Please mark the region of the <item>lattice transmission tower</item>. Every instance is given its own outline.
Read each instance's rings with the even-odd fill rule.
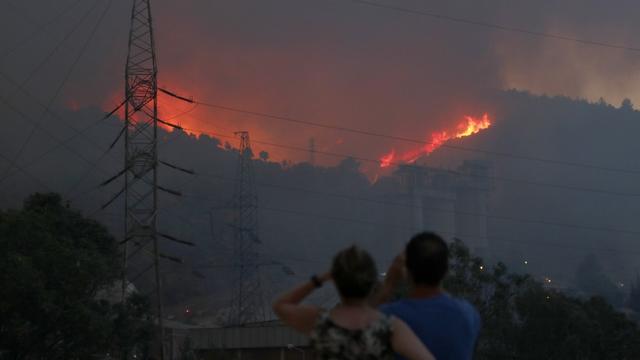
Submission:
[[[240,137],[239,160],[236,180],[232,202],[232,216],[230,225],[233,235],[233,282],[232,297],[229,314],[228,325],[240,325],[265,320],[265,312],[260,275],[260,258],[259,247],[261,243],[258,233],[258,201],[255,187],[251,145],[248,132],[243,131],[234,133]]]
[[[135,278],[146,276],[144,284],[150,284],[155,298],[155,315],[158,321],[159,343],[164,342],[163,321],[162,292],[160,273],[157,226],[158,186],[157,168],[158,164],[157,141],[158,122],[157,111],[157,68],[150,0],[133,0],[127,60],[125,74],[126,79],[125,92],[125,229],[123,295],[128,280],[133,282]],[[164,346],[160,346],[160,357],[164,359]]]

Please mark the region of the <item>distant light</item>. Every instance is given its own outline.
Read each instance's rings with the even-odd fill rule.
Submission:
[[[619,285],[620,287],[624,287],[626,285],[624,283],[620,282]]]
[[[550,296],[548,294],[546,297],[547,300],[550,300]]]
[[[552,281],[550,278],[546,277],[545,280],[547,283],[551,283]]]
[[[386,272],[382,272],[380,275],[383,277],[386,277],[387,273]]]
[[[479,265],[481,266],[479,267],[482,272],[484,270],[484,266],[483,265]]]
[[[524,260],[524,264],[527,265],[528,265],[528,261],[526,260]]]

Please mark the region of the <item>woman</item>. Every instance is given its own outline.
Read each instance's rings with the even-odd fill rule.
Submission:
[[[430,360],[434,358],[412,331],[403,321],[394,317],[390,318],[369,306],[368,300],[377,282],[378,275],[374,261],[367,252],[354,245],[336,254],[333,260],[331,271],[319,277],[313,276],[310,280],[279,296],[273,305],[273,309],[282,321],[296,330],[310,336],[312,346],[320,359],[327,360],[394,359],[394,352],[412,360]],[[313,305],[300,304],[315,289],[333,279],[340,296],[341,302],[331,310],[325,310]]]

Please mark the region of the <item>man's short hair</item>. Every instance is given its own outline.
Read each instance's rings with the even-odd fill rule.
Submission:
[[[405,250],[406,262],[406,266],[415,284],[431,286],[438,286],[446,274],[448,269],[448,263],[449,251],[446,242],[437,234],[430,232],[422,232],[412,237]]]
[[[341,251],[334,257],[331,269],[332,277],[340,295],[346,298],[355,298],[359,299],[368,297],[371,293],[377,281],[377,271],[375,263],[373,259],[368,252],[354,245]]]

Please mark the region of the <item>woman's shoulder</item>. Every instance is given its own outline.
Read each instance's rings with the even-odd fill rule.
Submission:
[[[318,307],[317,312],[318,310],[318,314],[314,325],[314,332],[317,333],[318,331],[330,326],[332,326],[333,323],[330,317],[331,311],[330,309],[329,309]]]
[[[375,330],[382,330],[386,332],[392,331],[395,317],[388,315],[378,310],[374,310],[375,312],[376,319],[370,323],[369,328]]]
[[[350,326],[344,323],[339,318],[335,318],[337,314],[333,314],[332,309],[321,309],[316,326],[320,328],[333,327],[339,328],[351,332],[360,332],[369,330],[373,328],[375,329],[384,328],[390,328],[393,322],[392,317],[382,312],[372,308],[368,315],[369,320],[365,320],[367,325],[354,326]]]

